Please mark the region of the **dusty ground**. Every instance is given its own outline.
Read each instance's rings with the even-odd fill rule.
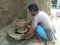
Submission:
[[[11,24],[7,26],[2,29],[0,29],[0,45],[60,45],[60,38],[59,33],[60,35],[60,30],[58,31],[57,29],[56,33],[57,31],[56,36],[57,40],[53,42],[52,41],[48,42],[50,41],[46,42],[45,39],[43,43],[39,43],[39,42],[35,36],[30,39],[26,40],[20,40],[18,41],[13,39],[9,36],[8,35],[8,30],[13,30],[14,28],[15,27],[11,25],[13,24]]]

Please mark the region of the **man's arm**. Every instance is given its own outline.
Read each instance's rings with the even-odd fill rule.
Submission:
[[[35,27],[31,27],[29,30],[29,32],[28,32],[21,37],[24,38],[30,36],[35,32],[36,28]]]
[[[21,37],[24,38],[32,35],[35,31],[38,24],[38,18],[36,17],[34,17],[31,24],[31,28],[29,30],[29,32],[28,32]]]

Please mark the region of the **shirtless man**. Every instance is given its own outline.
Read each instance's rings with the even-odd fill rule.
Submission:
[[[53,39],[55,32],[53,26],[49,17],[44,11],[39,11],[39,9],[37,5],[35,4],[30,4],[28,7],[28,8],[30,12],[33,17],[33,18],[30,29],[29,28],[29,32],[28,32],[22,36],[20,37],[24,38],[29,36],[33,34],[33,33],[37,33],[36,34],[40,42],[44,41],[42,40],[40,35],[42,35],[40,33],[41,29],[40,32],[37,28],[38,25],[40,25],[45,33],[47,37],[48,38],[44,37],[41,37],[47,40]],[[43,32],[42,33],[43,35]]]

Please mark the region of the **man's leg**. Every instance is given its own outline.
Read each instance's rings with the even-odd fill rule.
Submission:
[[[40,36],[39,36],[37,32],[35,32],[37,38],[40,42],[44,42],[43,41]]]
[[[40,38],[41,37],[45,39],[48,40],[48,37],[45,31],[41,25],[38,25],[36,31],[36,32]]]

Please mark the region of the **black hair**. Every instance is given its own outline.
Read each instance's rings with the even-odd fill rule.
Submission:
[[[29,11],[35,10],[33,11],[38,11],[39,9],[37,5],[38,4],[32,3],[34,4],[30,4],[28,7]]]

